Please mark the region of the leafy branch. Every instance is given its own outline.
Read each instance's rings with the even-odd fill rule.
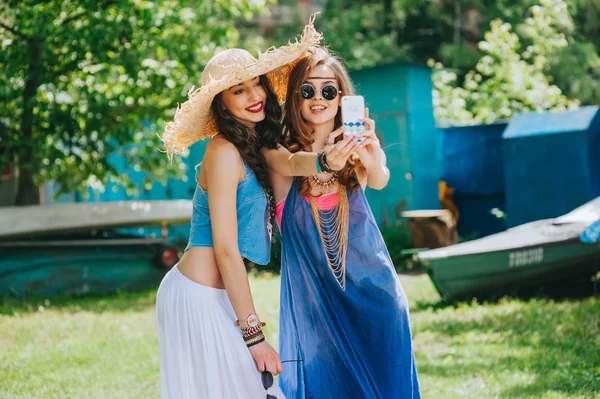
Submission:
[[[25,35],[19,32],[13,28],[7,25],[5,22],[1,21],[0,22],[0,28],[2,28],[14,34],[14,35],[24,39],[28,39],[29,38]]]

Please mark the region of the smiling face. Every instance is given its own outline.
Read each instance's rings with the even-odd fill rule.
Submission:
[[[265,119],[266,114],[264,109],[267,96],[266,90],[261,83],[259,77],[245,81],[222,92],[221,95],[222,104],[237,121],[242,124],[253,129],[255,128],[257,123]]]
[[[325,64],[315,66],[304,83],[308,83],[314,87],[314,96],[309,99],[305,99],[301,100],[301,113],[303,118],[309,125],[313,126],[321,125],[325,123],[332,123],[339,109],[341,95],[338,80],[332,68]],[[338,94],[334,99],[328,100],[323,97],[322,89],[327,86],[333,86],[338,90]]]

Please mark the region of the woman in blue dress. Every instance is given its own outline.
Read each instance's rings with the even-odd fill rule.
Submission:
[[[269,172],[277,204],[276,211],[282,238],[281,308],[280,319],[280,354],[282,361],[289,360],[278,380],[287,399],[357,398],[408,399],[420,398],[409,320],[408,304],[384,242],[365,196],[364,188],[383,189],[390,179],[385,156],[374,133],[375,122],[368,118],[368,109],[365,116],[366,139],[359,147],[357,160],[348,163],[339,173],[328,170],[308,178],[292,178]],[[341,126],[340,95],[354,95],[354,90],[347,72],[339,61],[325,50],[321,49],[300,60],[291,72],[287,95],[284,124],[287,131],[287,145],[290,151],[320,151],[332,145],[328,133]]]

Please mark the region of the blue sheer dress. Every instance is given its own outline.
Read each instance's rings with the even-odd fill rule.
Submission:
[[[420,397],[411,336],[407,299],[396,274],[387,249],[362,189],[348,190],[349,214],[348,245],[346,267],[346,290],[342,289],[329,269],[321,240],[308,203],[299,193],[296,179],[286,199],[281,226],[282,238],[281,308],[280,319],[280,356],[282,360],[300,360],[284,363],[284,370],[278,379],[287,399],[367,399],[371,398],[394,399],[414,399]]]

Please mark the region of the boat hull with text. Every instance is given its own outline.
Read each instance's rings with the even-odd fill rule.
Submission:
[[[559,218],[531,222],[484,238],[433,250],[421,252],[416,255],[425,270],[429,275],[441,296],[453,300],[475,298],[484,299],[495,298],[505,295],[528,295],[542,292],[551,295],[583,295],[592,294],[598,290],[597,277],[600,270],[600,245],[596,243],[585,243],[579,238],[588,227],[600,219],[600,197]]]

